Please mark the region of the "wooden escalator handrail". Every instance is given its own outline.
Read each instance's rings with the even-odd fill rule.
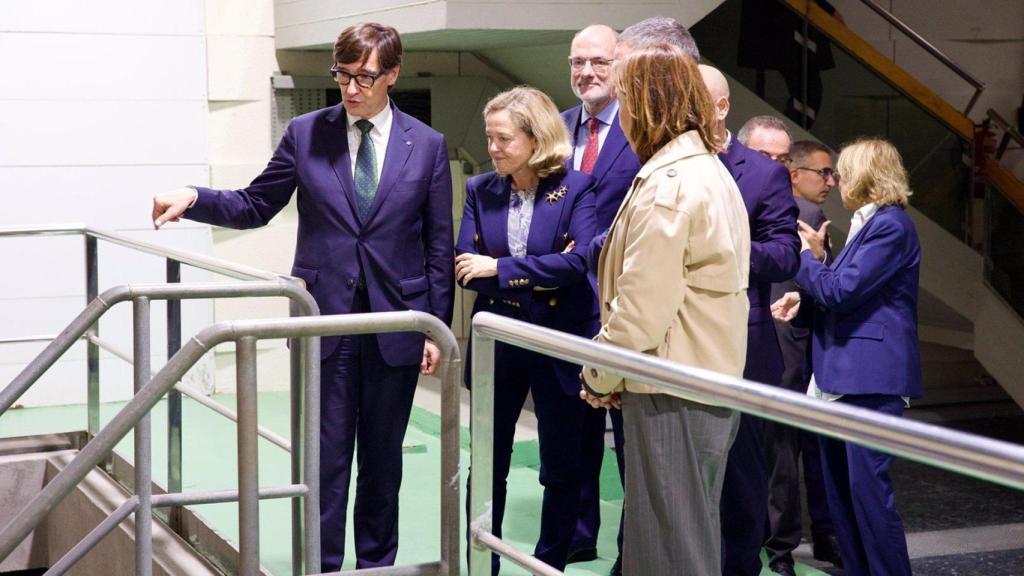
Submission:
[[[806,15],[809,22],[853,57],[873,71],[894,88],[908,97],[965,141],[972,142],[974,135],[974,124],[970,119],[883,54],[812,0],[782,0],[789,8],[802,16]]]
[[[1024,215],[1024,183],[998,163],[995,159],[989,158],[985,164],[983,173],[987,181],[995,188],[1012,204],[1017,208],[1018,212]]]

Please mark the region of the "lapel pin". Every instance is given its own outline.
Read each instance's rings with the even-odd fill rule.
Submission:
[[[568,191],[567,187],[563,185],[554,191],[548,193],[546,197],[546,201],[551,204],[561,199],[565,196]]]
[[[412,144],[411,140],[406,140],[404,141],[406,145],[411,146]]]

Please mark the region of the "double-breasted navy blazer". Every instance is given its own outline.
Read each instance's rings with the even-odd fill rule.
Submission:
[[[917,329],[917,304],[920,264],[920,245],[914,224],[903,209],[890,205],[882,207],[846,245],[830,266],[820,263],[806,250],[801,255],[801,264],[796,279],[804,294],[815,301],[801,303],[800,315],[813,314],[812,361],[816,384],[822,391],[835,394],[885,394],[916,398],[922,395],[920,362]]]
[[[190,219],[238,229],[262,227],[287,204],[298,189],[298,230],[293,275],[303,279],[323,314],[350,313],[360,273],[364,277],[371,311],[417,310],[431,313],[446,323],[451,322],[454,288],[451,178],[445,137],[392,105],[392,125],[375,201],[365,223],[358,215],[347,134],[347,117],[341,104],[293,118],[267,167],[248,187],[238,190],[214,190],[198,187],[198,200],[184,215]],[[379,347],[384,360],[391,366],[417,365],[422,361],[423,335],[412,333],[378,334]],[[337,347],[337,337],[322,338],[321,355],[327,357]]]
[[[728,149],[718,156],[737,183],[747,211],[751,236],[750,271],[748,293],[750,308],[748,323],[748,343],[744,378],[774,385],[780,384],[783,367],[783,360],[770,310],[771,300],[771,284],[788,280],[794,276],[799,265],[798,255],[800,244],[796,223],[799,212],[794,200],[788,172],[783,166],[746,147],[733,137]]]
[[[472,313],[487,311],[588,338],[596,332],[598,323],[596,300],[586,279],[587,268],[583,253],[595,232],[594,179],[585,173],[568,171],[541,178],[537,189],[527,245],[527,255],[522,258],[511,257],[508,246],[507,225],[511,188],[509,179],[493,172],[473,177],[467,182],[465,206],[456,252],[487,255],[497,259],[497,276],[470,280],[465,287],[478,293]],[[578,394],[580,387],[578,379],[579,367],[559,360],[549,359],[554,365],[562,388],[568,394]],[[577,246],[569,252],[563,251],[571,241]]]

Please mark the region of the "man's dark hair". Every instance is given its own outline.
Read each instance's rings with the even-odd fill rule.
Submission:
[[[373,22],[356,24],[343,30],[335,42],[333,53],[335,63],[343,65],[355,63],[365,63],[374,49],[376,49],[381,72],[400,66],[403,52],[399,34],[394,28]]]
[[[674,19],[668,17],[659,16],[646,19],[629,26],[619,34],[618,43],[630,45],[634,48],[642,48],[657,44],[669,44],[674,45],[693,58],[695,62],[699,62],[700,56],[696,42],[687,28]]]
[[[791,165],[801,165],[806,163],[808,158],[813,154],[817,152],[823,152],[834,157],[834,151],[827,146],[817,141],[811,140],[802,140],[792,143],[790,150]]]

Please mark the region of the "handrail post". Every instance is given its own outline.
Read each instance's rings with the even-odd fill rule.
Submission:
[[[246,576],[256,576],[259,572],[259,495],[257,423],[257,371],[256,338],[252,336],[245,336],[236,340],[236,373],[238,422],[237,431],[237,453],[239,524],[239,547],[240,557],[239,574]]]
[[[172,387],[167,396],[167,493],[181,493],[182,487],[182,394]],[[171,358],[181,348],[181,299],[169,298],[166,302],[167,359]],[[170,284],[180,284],[181,276],[180,262],[171,258],[166,258],[166,281]],[[181,507],[171,507],[167,512],[169,526],[177,533],[181,534]]]
[[[134,430],[134,463],[135,467],[134,488],[140,503],[135,513],[135,575],[140,576],[150,576],[152,572],[152,483],[150,414],[148,410],[139,418]],[[133,323],[134,391],[137,395],[149,381],[151,376],[151,337],[150,298],[143,296],[133,298]]]
[[[90,340],[86,342],[87,356],[87,430],[89,439],[98,433],[100,427],[99,406],[99,346]],[[87,306],[98,296],[98,260],[97,241],[95,237],[84,233],[85,251],[86,298]],[[88,332],[93,336],[97,336],[99,332],[99,324],[98,319],[90,328]]]
[[[289,342],[289,363],[290,385],[289,390],[290,402],[291,474],[290,478],[293,485],[302,483],[302,441],[303,389],[302,356],[305,344],[301,338],[291,338]],[[299,576],[313,570],[319,570],[319,566],[311,567],[304,572],[303,563],[302,501],[293,498],[291,502],[292,564],[292,576]],[[289,317],[297,317],[302,315],[295,301],[289,300]]]
[[[494,359],[495,339],[479,334],[475,328],[472,332],[471,381],[471,434],[473,441],[471,447],[470,504],[469,528],[471,535],[477,530],[492,531],[493,487],[493,447],[494,443],[493,428],[494,398]],[[491,573],[491,552],[472,537],[470,542],[469,575],[474,576],[484,576]]]
[[[460,576],[460,545],[462,537],[459,529],[461,500],[460,495],[460,473],[459,469],[461,428],[459,419],[460,403],[461,360],[451,358],[452,352],[445,350],[440,369],[441,389],[441,529],[441,576]]]
[[[302,377],[304,396],[302,405],[304,410],[302,435],[310,441],[302,443],[302,465],[303,473],[302,484],[307,486],[308,492],[305,498],[303,511],[306,573],[313,573],[321,570],[320,499],[320,403],[321,399],[320,358],[320,337],[307,337],[302,339]]]

